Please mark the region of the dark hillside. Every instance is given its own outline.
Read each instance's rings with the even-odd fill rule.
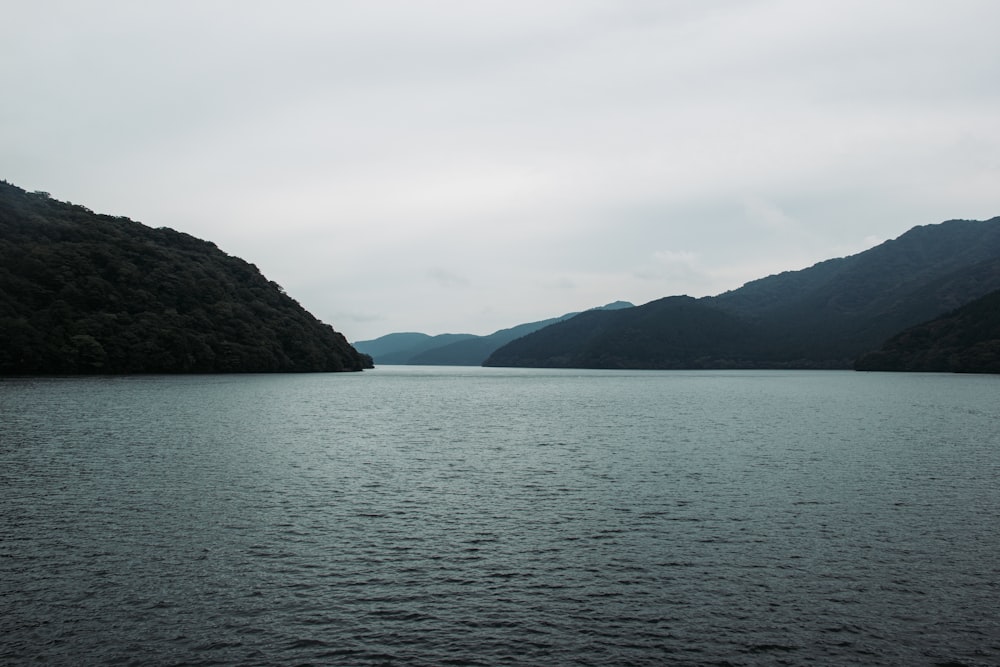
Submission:
[[[875,311],[881,310],[884,299],[898,292],[906,292],[906,285],[919,286],[948,274],[987,260],[1000,258],[1000,217],[987,221],[953,220],[934,225],[917,226],[895,239],[855,255],[825,261],[803,270],[786,272],[752,281],[739,288],[711,298],[715,304],[733,312],[759,317],[771,313],[800,309],[849,313],[869,307]]]
[[[571,316],[567,315],[562,317],[536,322],[523,324],[498,331],[486,336],[478,336],[427,350],[412,357],[407,363],[433,365],[465,365],[480,366],[497,349],[511,341]]]
[[[214,244],[167,228],[153,229],[126,218],[95,214],[84,207],[54,200],[45,193],[30,193],[0,181],[0,374],[76,374],[346,371],[371,367],[370,358],[355,351],[341,334],[316,319],[251,264],[222,252]]]
[[[530,335],[496,351],[486,365],[652,368],[682,367],[697,368],[851,368],[855,359],[897,332],[972,301],[1000,287],[1000,217],[987,221],[952,221],[914,228],[898,238],[853,256],[825,261],[800,271],[787,272],[747,283],[742,288],[679,307],[661,299],[629,311],[605,313],[599,318],[581,316]]]
[[[689,368],[756,367],[753,347],[759,344],[759,329],[746,320],[707,305],[691,297],[681,296],[661,299],[638,307],[615,311],[588,311],[517,340],[496,351],[484,365],[491,366],[675,369]]]
[[[862,356],[855,364],[856,370],[988,373],[1000,373],[1000,291],[996,291],[938,318],[903,331],[890,339],[878,350]]]
[[[392,333],[370,341],[358,341],[353,344],[357,349],[372,356],[377,364],[449,365],[460,366],[464,365],[479,366],[497,349],[516,339],[555,323],[579,314],[574,312],[545,320],[521,324],[483,336],[468,334],[442,334],[433,337],[422,333]],[[630,302],[616,301],[592,310],[615,310],[635,307]]]
[[[422,333],[405,332],[388,334],[373,340],[363,341],[357,341],[353,344],[358,350],[373,357],[376,363],[380,365],[404,365],[414,363],[413,358],[430,350],[468,340],[473,340],[479,337],[472,334],[441,334],[433,336]]]
[[[953,221],[913,228],[900,237],[853,256],[823,262],[805,270],[780,274],[749,283],[740,289],[709,299],[713,304],[738,314],[746,315],[770,328],[770,348],[763,353],[779,362],[800,359],[826,360],[846,368],[859,353],[872,349],[896,332],[959,306],[1000,287],[1000,271],[996,270],[1000,256],[1000,218],[987,221]]]

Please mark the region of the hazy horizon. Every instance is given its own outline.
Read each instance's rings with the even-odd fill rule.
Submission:
[[[1000,216],[1000,48],[991,31],[1000,20],[1000,4],[984,0],[886,2],[761,0],[702,3],[683,1],[424,2],[146,3],[56,1],[7,7],[0,42],[6,98],[0,125],[0,179],[105,213],[190,233],[256,265],[311,312],[355,342],[403,331],[482,334],[624,299],[638,305],[667,295],[716,295],[755,279],[860,252],[918,225]]]

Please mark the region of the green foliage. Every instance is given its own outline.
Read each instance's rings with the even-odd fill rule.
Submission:
[[[167,228],[153,229],[124,218],[94,214],[83,207],[54,200],[44,193],[28,193],[4,182],[0,184],[0,374],[171,373],[339,371],[371,367],[371,359],[353,349],[342,335],[313,317],[253,265],[221,252],[214,244]]]

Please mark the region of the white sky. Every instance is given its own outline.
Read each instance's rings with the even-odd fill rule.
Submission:
[[[1000,4],[995,0],[458,0],[4,1],[0,23],[0,179],[107,213],[191,233],[253,263],[318,317],[357,341],[397,331],[489,333],[497,329],[623,299],[639,303],[674,294],[713,295],[758,277],[861,251],[916,226],[956,218],[984,219],[1000,215]]]

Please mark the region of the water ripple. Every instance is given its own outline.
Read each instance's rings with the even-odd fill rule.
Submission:
[[[0,382],[0,663],[232,665],[309,664],[382,665],[654,665],[891,664],[985,665],[1000,663],[1000,537],[991,524],[1000,511],[1000,424],[995,414],[1000,385],[996,378],[825,373],[642,373],[507,371],[500,369],[390,369],[349,376],[224,376],[17,380]]]

